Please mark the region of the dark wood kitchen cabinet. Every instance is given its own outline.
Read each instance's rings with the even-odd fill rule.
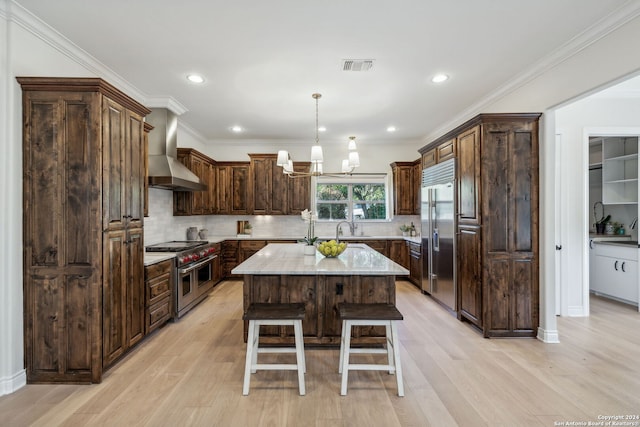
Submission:
[[[467,320],[478,327],[482,328],[482,282],[481,255],[480,226],[459,225],[458,229],[456,243],[456,257],[457,273],[456,278],[459,290],[457,293],[459,309],[457,315],[460,320]]]
[[[222,277],[226,278],[237,277],[242,277],[237,275],[232,275],[231,272],[239,263],[239,242],[236,240],[226,240],[221,243],[221,251]]]
[[[288,187],[288,215],[295,215],[299,214],[306,209],[311,210],[311,176],[303,176],[305,177],[286,178]],[[293,162],[293,168],[295,172],[310,173],[311,162]]]
[[[480,172],[481,168],[480,147],[480,134],[481,130],[479,124],[461,133],[457,138],[458,153],[457,182],[457,208],[458,224],[465,224],[476,225],[480,224]]]
[[[407,245],[404,239],[398,239],[396,240],[390,240],[388,245],[389,247],[389,258],[393,261],[405,268],[409,269],[409,253]]]
[[[393,180],[393,207],[395,215],[412,215],[415,213],[414,198],[414,194],[418,189],[415,187],[413,162],[393,162],[391,164]]]
[[[405,241],[408,249],[409,263],[409,272],[410,270],[409,279],[410,281],[419,288],[421,288],[422,276],[422,270],[423,268],[422,261],[421,244],[409,241]]]
[[[283,173],[283,169],[276,164],[277,160],[277,154],[249,154],[250,160],[251,181],[253,186],[253,208],[252,213],[255,215],[282,215],[288,213],[288,181],[290,178]]]
[[[217,213],[231,215],[245,215],[251,213],[250,197],[252,196],[252,189],[250,183],[250,162],[217,162],[215,167],[216,175]]]
[[[173,288],[172,266],[174,262],[172,258],[145,267],[145,335],[152,332],[167,322],[171,318],[172,306],[171,292]]]
[[[177,160],[183,164],[200,179],[201,183],[206,186],[206,190],[202,191],[173,191],[174,201],[173,207],[175,216],[184,215],[208,215],[216,213],[216,188],[215,161],[209,157],[191,148],[177,148]]]
[[[148,179],[148,165],[149,145],[148,147],[149,133],[155,128],[147,122],[144,122],[143,148],[144,174],[144,217],[148,217],[149,213],[148,211],[149,207],[148,188],[149,190]]]
[[[99,78],[55,78],[17,77],[23,92],[23,178],[24,242],[23,264],[24,272],[25,364],[28,383],[93,383],[101,381],[103,372],[114,359],[142,337],[143,293],[142,275],[144,195],[144,140],[143,117],[149,113],[148,109]]]
[[[536,337],[539,320],[539,312],[538,179],[539,175],[538,158],[538,113],[518,113],[514,114],[481,114],[449,132],[421,149],[423,156],[440,146],[455,140],[457,184],[457,289],[458,318],[467,320],[481,328],[485,337]]]

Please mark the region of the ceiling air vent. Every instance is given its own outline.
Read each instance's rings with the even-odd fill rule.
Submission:
[[[368,71],[373,67],[374,61],[373,59],[344,59],[343,62],[343,71]]]

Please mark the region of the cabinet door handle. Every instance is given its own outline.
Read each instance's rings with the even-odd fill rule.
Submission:
[[[594,249],[593,243],[593,239],[592,241],[591,239],[589,243],[590,249]]]
[[[625,272],[626,272],[625,269],[625,262],[622,262],[621,267],[622,271]]]
[[[618,270],[618,261],[616,260],[614,264],[614,268],[617,272]]]

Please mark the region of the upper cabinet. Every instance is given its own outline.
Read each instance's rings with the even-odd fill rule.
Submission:
[[[457,172],[457,212],[459,224],[480,224],[480,218],[479,214],[480,192],[480,126],[475,126],[470,129],[463,132],[456,138],[458,163]]]
[[[251,214],[250,198],[252,193],[250,183],[250,166],[249,162],[217,162],[216,167],[218,214],[237,215]]]
[[[277,158],[277,154],[249,154],[250,160],[251,180],[253,187],[253,214],[258,215],[280,215],[288,213],[288,182],[289,178],[284,174],[281,167],[276,164]]]
[[[636,204],[638,200],[638,137],[600,137],[598,138],[591,138],[589,144],[590,168],[602,167],[602,201],[604,205],[619,204]]]
[[[215,161],[207,156],[193,149],[187,148],[177,148],[177,159],[196,175],[207,188],[203,191],[174,191],[174,215],[206,215],[216,213],[216,193]]]
[[[309,209],[311,189],[311,177],[299,177],[292,179],[282,173],[282,168],[276,165],[277,154],[249,154],[250,162],[218,162],[193,149],[178,148],[178,159],[189,169],[196,174],[207,187],[205,192],[174,192],[174,215],[207,215],[214,214],[237,215],[273,215],[298,214],[305,209]],[[295,162],[293,166],[297,172],[309,172],[310,162]]]
[[[418,195],[420,191],[421,173],[421,169],[415,167],[420,163],[420,159],[414,162],[397,162],[391,163],[393,178],[393,207],[395,215],[411,215],[418,214],[420,208]],[[416,177],[417,172],[420,177]]]
[[[292,178],[285,177],[288,185],[288,214],[293,215],[299,214],[306,209],[311,211],[311,177],[309,176]],[[295,172],[309,173],[311,169],[311,162],[293,162],[293,168]],[[282,171],[278,167],[278,171],[283,176]]]

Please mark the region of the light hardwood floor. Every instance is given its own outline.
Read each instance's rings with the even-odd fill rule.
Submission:
[[[559,318],[561,344],[546,344],[534,339],[485,339],[468,325],[457,320],[407,282],[398,281],[397,306],[405,317],[399,328],[406,397],[397,397],[395,378],[384,372],[350,372],[348,396],[339,396],[338,349],[307,349],[306,396],[298,396],[296,372],[260,371],[252,377],[250,396],[241,396],[245,349],[242,337],[242,282],[226,281],[216,286],[210,297],[177,323],[171,323],[154,334],[106,374],[102,383],[97,385],[29,385],[10,395],[0,397],[0,426],[88,426],[101,425],[126,426],[457,426],[552,426],[569,421],[597,422],[600,415],[640,415],[640,315],[635,308],[592,297],[590,318]],[[376,358],[380,355],[361,355],[360,358]]]

